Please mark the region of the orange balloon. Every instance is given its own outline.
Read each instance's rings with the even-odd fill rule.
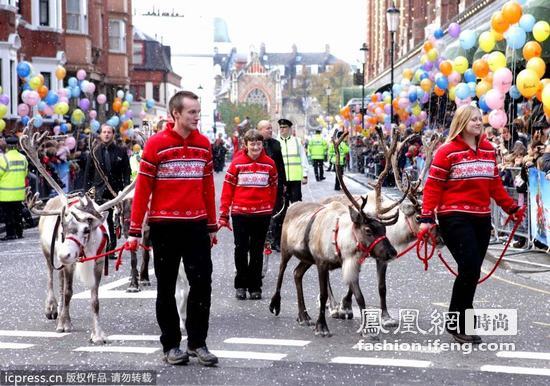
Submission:
[[[484,80],[490,84],[492,88],[493,82],[493,72],[489,72],[486,77],[483,78],[483,80]]]
[[[437,86],[435,86],[434,89],[434,93],[438,96],[443,96],[445,94],[445,90],[442,89]]]
[[[43,85],[39,87],[37,91],[41,98],[44,99],[47,95],[49,90],[47,89],[49,88],[44,85]]]
[[[501,11],[497,11],[493,13],[491,20],[491,25],[494,30],[500,33],[504,33],[508,28],[509,26],[509,22],[505,19]]]
[[[545,79],[541,79],[539,84],[539,88],[536,94],[536,98],[541,102],[542,102],[542,92],[545,86],[549,84],[550,84],[550,79],[548,78],[543,78]]]
[[[443,75],[448,76],[452,73],[453,68],[452,64],[449,60],[445,60],[441,62],[439,66],[439,69]]]
[[[117,112],[117,113],[119,112],[122,105],[120,101],[119,100],[115,100],[112,105],[113,111]]]
[[[502,8],[502,14],[504,18],[509,24],[513,24],[518,23],[522,15],[522,8],[520,4],[519,4],[515,1],[507,1]]]
[[[542,53],[542,48],[540,44],[536,41],[528,41],[524,46],[522,51],[524,59],[528,60],[534,57],[540,57]]]
[[[550,117],[550,107],[547,107],[543,106],[543,108],[544,112],[547,117]]]
[[[542,58],[538,57],[534,57],[529,60],[526,65],[526,68],[534,70],[540,79],[541,78],[543,77],[546,71],[546,66],[545,62]]]
[[[432,86],[432,82],[430,79],[426,78],[420,82],[420,87],[421,87],[423,91],[428,92],[430,91]]]
[[[413,71],[411,69],[407,68],[403,70],[403,78],[410,80],[412,79],[413,75]]]
[[[426,41],[423,46],[423,48],[426,53],[430,51],[433,47],[433,45],[430,41]]]
[[[472,65],[472,69],[474,73],[478,78],[482,78],[486,77],[489,73],[489,66],[486,60],[482,59],[478,59],[474,61]]]
[[[377,102],[378,100],[378,96],[375,94],[374,93],[371,97],[371,101],[373,102]]]

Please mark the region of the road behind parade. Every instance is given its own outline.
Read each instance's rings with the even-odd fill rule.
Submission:
[[[0,356],[1,384],[15,384],[13,375],[36,374],[63,375],[65,384],[200,384],[204,385],[319,384],[512,384],[537,385],[547,384],[550,376],[550,352],[549,273],[515,268],[507,264],[478,288],[473,306],[480,309],[517,310],[517,335],[483,335],[483,344],[477,346],[459,345],[437,326],[438,317],[447,310],[454,278],[437,258],[432,259],[426,272],[413,250],[389,265],[387,281],[389,312],[400,324],[376,335],[363,336],[357,332],[360,326],[360,313],[355,304],[353,320],[334,319],[327,316],[331,337],[316,337],[312,328],[298,325],[296,295],[292,271],[298,260],[293,258],[287,269],[283,284],[281,314],[275,317],[267,308],[275,287],[280,255],[274,251],[263,285],[263,299],[240,301],[234,298],[233,234],[225,230],[220,231],[212,256],[214,266],[212,300],[208,346],[221,360],[215,368],[203,367],[193,360],[186,366],[171,366],[163,362],[155,311],[156,282],[151,265],[152,286],[135,293],[126,292],[130,267],[129,254],[124,254],[122,267],[116,273],[111,259],[109,275],[103,278],[100,290],[100,321],[109,341],[104,346],[89,343],[91,324],[89,293],[76,280],[71,310],[73,329],[70,333],[55,333],[55,321],[46,319],[44,312],[46,281],[46,265],[39,246],[37,227],[25,230],[25,238],[2,243],[0,260],[2,304],[2,321],[0,325]],[[362,269],[360,282],[369,308],[376,309],[379,305],[374,261],[367,259]],[[303,187],[304,200],[316,202],[334,194],[334,173],[327,173],[327,179],[320,182],[312,181]],[[310,269],[303,278],[306,304],[313,321],[317,316],[318,281],[316,269]],[[345,180],[352,194],[363,194],[368,191],[363,176],[350,174]],[[339,269],[331,273],[332,287],[338,300],[346,293]],[[215,179],[218,199],[225,173],[217,173]],[[482,269],[485,274],[493,267],[494,257],[488,256]],[[392,197],[393,190],[384,187],[384,192]],[[453,261],[445,248],[442,255]],[[25,381],[20,378],[18,384],[34,384]],[[511,332],[515,320],[510,319]],[[497,255],[491,247],[490,254]]]

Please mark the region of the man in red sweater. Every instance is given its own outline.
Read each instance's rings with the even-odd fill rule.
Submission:
[[[169,111],[174,121],[168,123],[165,129],[152,136],[147,142],[143,151],[132,208],[129,242],[132,248],[137,248],[145,215],[148,209],[148,220],[152,245],[154,249],[154,265],[157,282],[156,316],[161,332],[160,340],[163,347],[165,360],[171,364],[183,364],[189,362],[189,356],[197,357],[200,363],[207,366],[216,365],[218,358],[208,351],[206,344],[211,300],[211,284],[212,264],[210,251],[217,230],[214,185],[212,172],[213,166],[210,141],[197,131],[197,127],[200,117],[200,105],[196,94],[186,91],[179,91],[169,101]],[[175,290],[179,266],[182,259],[190,286],[187,307],[186,330],[188,335],[187,352],[180,351],[181,334],[175,298]]]
[[[237,272],[234,283],[237,299],[242,300],[246,299],[246,289],[250,294],[250,299],[255,300],[261,299],[263,255],[263,249],[267,232],[277,195],[277,182],[278,176],[275,162],[267,156],[263,147],[263,137],[258,130],[251,129],[244,136],[244,149],[235,156],[226,173],[221,199],[219,225],[227,227],[232,230],[229,224],[229,212],[231,211],[235,244],[234,259]]]

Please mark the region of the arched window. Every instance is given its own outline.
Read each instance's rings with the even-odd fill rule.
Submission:
[[[267,98],[264,92],[263,92],[259,89],[253,89],[248,95],[246,99],[246,102],[252,104],[258,104],[262,106],[266,109],[267,109],[268,103]]]

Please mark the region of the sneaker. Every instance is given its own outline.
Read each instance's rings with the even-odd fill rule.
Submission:
[[[218,358],[208,350],[207,346],[203,346],[193,350],[188,348],[187,352],[190,357],[197,357],[199,363],[205,366],[215,366],[218,362]]]
[[[173,348],[168,351],[164,353],[164,358],[166,362],[172,365],[180,365],[185,364],[189,362],[189,356],[187,352],[184,352],[178,347],[174,348]]]
[[[240,300],[245,300],[246,298],[246,289],[242,288],[237,288],[235,297]]]
[[[515,248],[523,248],[525,245],[525,239],[521,240],[518,240],[516,241],[511,245]]]
[[[250,294],[249,298],[252,300],[260,300],[262,298],[261,293],[260,291],[251,291]]]

